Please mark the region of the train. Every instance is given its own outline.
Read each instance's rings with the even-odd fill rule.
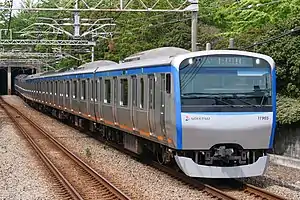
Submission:
[[[163,47],[140,52],[132,55],[117,63],[109,60],[100,60],[84,64],[79,67],[50,71],[29,75],[21,74],[16,77],[14,86],[17,94],[30,104],[50,113],[59,119],[66,120],[76,126],[89,129],[107,140],[113,141],[121,145],[126,149],[140,155],[148,155],[164,165],[173,164],[187,176],[202,178],[239,178],[259,176],[264,174],[269,163],[268,152],[272,149],[276,125],[276,76],[274,60],[269,56],[252,52],[236,50],[210,50],[191,52],[185,49],[174,47]]]

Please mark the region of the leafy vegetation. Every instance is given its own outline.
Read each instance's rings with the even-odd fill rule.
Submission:
[[[205,45],[208,41],[212,44],[213,49],[223,49],[228,47],[228,39],[234,36],[237,48],[249,50],[269,55],[275,60],[277,67],[278,113],[278,121],[282,124],[290,124],[300,121],[300,79],[299,73],[300,67],[300,37],[299,33],[285,36],[262,45],[246,48],[255,42],[262,41],[281,34],[300,25],[300,0],[217,0],[213,1],[205,0],[199,0],[199,9],[198,46],[200,50],[205,49]],[[190,49],[190,29],[191,25],[190,14],[178,13],[124,13],[84,12],[80,14],[82,18],[96,19],[103,18],[114,18],[116,25],[109,28],[108,31],[114,32],[114,36],[109,39],[96,38],[97,44],[95,51],[95,60],[100,59],[105,59],[117,61],[124,59],[125,57],[137,52],[163,46],[175,46],[187,49]],[[11,27],[15,30],[21,30],[30,25],[40,17],[51,17],[57,19],[68,18],[72,18],[72,13],[64,12],[24,12],[14,17],[11,23]],[[67,67],[72,67],[83,63],[73,59],[65,59],[55,65],[56,68]],[[40,3],[40,6],[47,7],[54,7],[66,4],[69,0],[53,0]],[[57,35],[49,34],[40,37],[59,39],[71,39],[66,35]],[[36,46],[34,50],[45,52],[51,52],[50,47]],[[83,55],[81,59],[85,62],[89,62],[91,55]],[[102,1],[108,8],[115,1]],[[168,0],[173,4],[180,3],[182,0]],[[63,27],[68,31],[72,33],[73,31],[72,27]],[[158,5],[162,8],[167,5],[162,4]],[[0,24],[0,28],[5,28],[5,25]],[[26,0],[27,5],[31,3],[30,0]],[[99,2],[94,0],[88,2]],[[81,31],[87,31],[87,28]],[[65,47],[71,49],[74,47]],[[149,0],[145,3],[153,1]]]
[[[288,97],[282,96],[278,96],[277,99],[278,99],[277,104],[277,117],[281,125],[282,124],[289,124],[298,123],[300,120],[300,102],[299,100]]]

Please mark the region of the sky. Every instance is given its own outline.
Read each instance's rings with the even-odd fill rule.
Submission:
[[[13,7],[16,8],[20,8],[21,6],[21,4],[22,0],[13,0]],[[1,3],[2,1],[2,3],[6,1],[4,0],[0,0]],[[33,1],[36,2],[36,1],[37,0]]]
[[[20,7],[20,4],[21,0],[13,0],[13,7],[18,7],[16,8]]]

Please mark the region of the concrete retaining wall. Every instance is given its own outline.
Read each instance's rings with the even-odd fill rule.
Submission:
[[[277,130],[275,137],[274,146],[274,153],[278,155],[281,155],[296,158],[300,159],[300,127],[279,127]]]

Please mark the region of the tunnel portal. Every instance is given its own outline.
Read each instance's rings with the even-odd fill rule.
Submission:
[[[0,95],[14,94],[14,79],[17,75],[22,74],[32,74],[36,71],[30,68],[16,67],[1,67],[0,70]],[[8,82],[9,78],[11,80],[9,81]],[[8,72],[11,71],[11,73]],[[10,82],[10,86],[9,83],[9,82]],[[10,75],[10,78],[9,77]]]

